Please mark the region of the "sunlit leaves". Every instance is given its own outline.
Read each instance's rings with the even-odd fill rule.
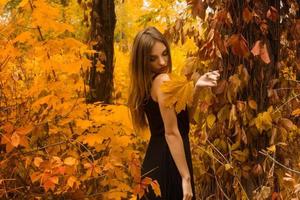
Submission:
[[[266,131],[272,128],[272,122],[271,109],[268,110],[268,111],[261,113],[259,113],[257,117],[256,117],[254,121],[256,126],[260,133],[263,133],[261,132]]]
[[[181,110],[185,109],[186,105],[191,103],[192,99],[193,91],[193,82],[191,81],[185,80],[187,79],[183,77],[179,77],[177,78],[166,82],[162,84],[161,88],[164,93],[165,93],[166,97],[165,102],[165,106],[169,107],[171,106],[175,106],[175,109],[178,114]]]

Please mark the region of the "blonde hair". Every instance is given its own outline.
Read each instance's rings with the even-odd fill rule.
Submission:
[[[144,111],[143,107],[145,102],[149,99],[152,82],[152,73],[149,67],[149,61],[150,55],[152,48],[156,42],[161,42],[166,46],[168,54],[169,59],[168,60],[169,72],[171,72],[172,68],[170,49],[169,45],[167,41],[163,35],[157,29],[153,27],[148,27],[137,34],[134,40],[132,48],[130,65],[129,69],[130,77],[129,96],[128,100],[128,104],[131,114],[133,123],[135,128],[139,130],[144,129],[147,125],[146,117]]]

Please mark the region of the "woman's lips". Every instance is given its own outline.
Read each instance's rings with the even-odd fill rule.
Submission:
[[[168,71],[168,67],[167,66],[162,68],[161,67],[160,72],[167,72]]]

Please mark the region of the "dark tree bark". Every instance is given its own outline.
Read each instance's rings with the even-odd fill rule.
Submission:
[[[114,32],[116,21],[115,8],[115,4],[113,0],[92,0],[91,23],[91,40],[96,43],[92,48],[97,51],[93,58],[93,65],[90,72],[89,82],[90,90],[90,94],[88,98],[89,102],[103,101],[105,103],[112,103],[113,80],[114,64],[113,65],[114,49]],[[105,66],[102,72],[97,71],[97,63],[101,63]]]

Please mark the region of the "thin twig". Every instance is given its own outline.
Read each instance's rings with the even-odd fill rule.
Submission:
[[[215,180],[222,193],[225,197],[227,200],[231,200],[230,199],[223,190],[217,179],[217,178],[215,175]]]
[[[278,111],[284,106],[294,99],[298,98],[299,96],[300,98],[300,94],[297,95],[291,98],[287,101],[278,107],[276,109],[273,113],[276,113]]]
[[[160,167],[156,167],[147,172],[142,175],[141,177],[143,177],[149,174],[153,171],[159,168]]]
[[[226,165],[223,163],[213,155],[209,152],[207,152],[207,150],[201,147],[201,146],[197,147],[199,148],[213,158],[222,165]]]
[[[217,151],[224,160],[228,163],[230,163],[220,151],[208,140],[207,140],[210,145]]]
[[[259,153],[266,156],[273,161],[278,165],[286,169],[299,175],[300,175],[300,171],[295,170],[286,166],[275,159],[265,152],[263,151],[259,151]]]
[[[67,141],[63,141],[51,144],[41,147],[31,150],[24,152],[21,153],[26,154],[32,153],[37,151],[42,150],[46,148],[55,146],[60,145],[71,141],[68,140]]]

